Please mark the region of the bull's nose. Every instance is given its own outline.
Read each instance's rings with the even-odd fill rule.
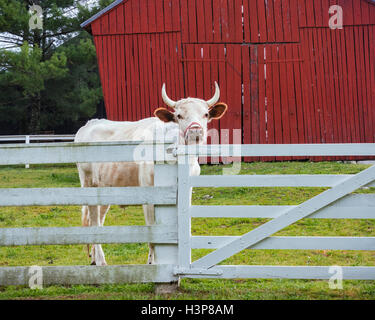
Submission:
[[[203,138],[204,132],[202,127],[198,124],[195,124],[195,123],[188,127],[188,128],[186,132],[185,138],[188,144],[195,143],[200,143],[200,142]]]
[[[191,125],[189,129],[198,129],[202,130],[201,126],[197,124],[192,124],[194,125]]]
[[[201,135],[203,134],[203,130],[202,126],[198,123],[196,122],[192,122],[186,129],[184,133],[185,138],[188,134],[189,136],[193,135],[195,136],[197,135]]]
[[[197,144],[201,142],[203,138],[203,130],[201,129],[190,129],[187,134],[185,139],[189,143],[187,144],[193,143],[197,143]]]
[[[203,133],[203,129],[201,127],[197,126],[198,127],[192,127],[188,129],[187,134],[190,135],[202,135]]]

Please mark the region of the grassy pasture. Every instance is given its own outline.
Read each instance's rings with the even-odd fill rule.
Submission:
[[[0,287],[0,299],[20,298],[33,299],[375,299],[375,281],[344,281],[343,290],[330,290],[327,281],[303,280],[262,280],[258,279],[246,280],[207,280],[183,279],[179,291],[173,295],[158,296],[154,294],[154,284],[103,285],[99,286],[52,286],[39,290],[31,290],[26,287]],[[246,250],[226,260],[223,264],[280,265],[308,265],[375,266],[375,251],[291,250]],[[326,188],[195,188],[193,192],[193,205],[293,205],[298,204],[322,192]],[[0,266],[63,265],[85,265],[89,263],[85,247],[81,245],[67,246],[25,246],[0,248]],[[0,188],[23,187],[79,187],[78,173],[74,165],[40,165],[25,169],[21,166],[0,167]],[[0,211],[0,227],[53,227],[80,226],[80,208],[76,206],[52,207],[3,207]],[[275,234],[287,236],[375,236],[375,220],[304,219]],[[242,163],[241,174],[353,174],[359,172],[369,166],[334,162],[311,163],[307,162],[276,162],[274,163]],[[223,219],[195,218],[192,222],[192,235],[241,235],[264,223],[268,219]],[[108,264],[146,264],[148,249],[147,244],[123,244],[121,245],[103,245]],[[141,206],[132,206],[124,209],[114,205],[107,216],[105,225],[145,225]],[[202,166],[202,174],[220,174],[224,166],[219,165]],[[193,260],[197,259],[210,251],[209,250],[193,250]],[[356,191],[359,192],[375,192],[374,188]]]

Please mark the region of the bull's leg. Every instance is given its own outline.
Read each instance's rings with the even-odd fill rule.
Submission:
[[[106,215],[110,208],[110,205],[101,205],[103,206],[99,206],[100,210],[100,226],[104,226],[104,223]]]
[[[154,205],[143,205],[144,214],[145,218],[146,225],[151,225],[155,224],[155,218],[154,209]],[[154,244],[150,243],[149,242],[149,247],[148,264],[154,264]]]
[[[89,224],[89,223],[88,206],[82,206],[82,214],[81,216],[82,226],[88,226]]]
[[[80,181],[81,185],[82,188],[91,186],[92,178],[91,174],[89,169],[88,172],[82,168],[86,166],[83,164],[79,164],[78,162],[77,167]],[[89,226],[90,217],[89,216],[89,210],[88,206],[82,206],[82,213],[81,218],[82,226],[85,227]],[[91,245],[87,244],[87,253],[89,258],[93,256],[90,253],[90,246]]]
[[[81,216],[82,226],[85,227],[89,226],[89,217],[88,206],[82,206],[82,214]],[[87,244],[87,253],[89,258],[91,257],[90,250],[90,246],[91,245]]]
[[[107,212],[109,211],[110,205],[104,205],[102,206],[98,206],[99,210],[100,218],[99,222],[99,226],[104,226],[104,223]],[[87,247],[89,258],[91,257],[95,257],[95,246],[93,246],[90,254],[90,245],[87,245]],[[100,247],[100,252],[101,250],[104,261],[104,262],[106,266],[105,255],[104,257],[104,252],[102,249],[101,245],[96,245]],[[92,262],[93,265],[97,263],[93,261]]]
[[[92,260],[91,264],[100,266],[107,265],[105,258],[104,253],[100,244],[94,244],[92,248],[91,255],[91,260]],[[89,215],[89,226],[100,226],[101,219],[100,218],[100,207],[102,206],[90,206],[88,207]]]

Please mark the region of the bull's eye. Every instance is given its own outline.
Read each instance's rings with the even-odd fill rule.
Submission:
[[[208,118],[208,113],[207,113],[203,116],[206,118]]]
[[[183,119],[183,118],[179,113],[177,116],[178,119]]]

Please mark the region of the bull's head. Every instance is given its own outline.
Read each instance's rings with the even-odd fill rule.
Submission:
[[[214,119],[220,119],[225,113],[227,109],[227,104],[218,101],[220,96],[220,90],[216,81],[215,83],[215,94],[211,99],[207,101],[195,98],[188,98],[177,101],[171,100],[168,96],[165,89],[165,84],[163,84],[162,91],[162,97],[165,104],[174,109],[174,113],[164,108],[158,108],[154,113],[159,119],[165,122],[174,122],[178,124],[183,142],[181,143],[190,144],[201,144],[206,142],[207,136],[207,123]]]

